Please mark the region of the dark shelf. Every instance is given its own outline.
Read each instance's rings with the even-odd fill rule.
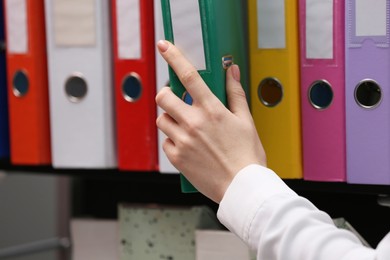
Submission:
[[[120,171],[117,169],[55,169],[51,166],[25,166],[11,165],[7,160],[0,160],[0,169],[12,172],[34,173],[58,175],[63,175],[75,178],[79,178],[93,180],[98,180],[126,182],[168,183],[175,185],[179,185],[179,178],[177,174],[162,174],[158,172],[140,172]],[[289,187],[296,191],[330,192],[337,193],[383,195],[390,195],[390,185],[351,184],[343,182],[326,182],[308,181],[300,179],[287,179],[289,180],[284,180]]]
[[[98,218],[117,218],[117,207],[120,202],[131,203],[156,204],[182,206],[207,205],[216,212],[218,205],[199,193],[182,193],[180,187],[180,179],[178,174],[162,174],[158,172],[134,172],[118,171],[117,169],[103,170],[68,169],[55,169],[50,166],[15,166],[4,160],[0,162],[0,168],[11,174],[44,174],[70,177],[72,184],[72,217],[92,216]],[[353,225],[374,248],[385,234],[390,231],[390,208],[380,206],[377,202],[378,196],[390,196],[390,185],[374,185],[352,184],[336,182],[320,182],[297,180],[285,180],[286,184],[302,196],[307,198],[320,209],[326,211],[332,218],[343,217]]]

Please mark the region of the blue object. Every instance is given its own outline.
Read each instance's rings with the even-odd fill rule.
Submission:
[[[7,76],[6,69],[6,59],[5,44],[4,25],[5,27],[4,18],[4,9],[3,11],[4,1],[0,0],[0,158],[9,158],[10,151],[9,144],[9,137],[8,110],[7,87],[6,74]]]
[[[186,104],[191,105],[192,105],[193,101],[193,100],[189,93],[187,92],[186,91],[183,97],[183,100]]]

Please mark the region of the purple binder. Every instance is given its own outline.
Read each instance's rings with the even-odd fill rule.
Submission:
[[[346,129],[347,151],[347,182],[359,184],[390,184],[390,63],[389,26],[389,0],[374,1],[370,0],[347,0],[346,13]]]

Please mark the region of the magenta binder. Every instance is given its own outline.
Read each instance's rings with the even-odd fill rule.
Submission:
[[[345,34],[345,2],[340,0],[299,0],[300,30],[301,38],[300,42],[301,88],[302,121],[303,141],[303,176],[305,180],[318,181],[331,181],[342,182],[346,180],[345,124],[345,58],[344,54]]]
[[[347,0],[346,5],[346,128],[347,152],[347,182],[362,184],[390,184],[390,96],[389,92],[390,84],[389,13],[389,0]]]

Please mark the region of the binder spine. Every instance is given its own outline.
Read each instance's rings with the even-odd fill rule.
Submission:
[[[384,7],[382,2],[375,2],[380,5],[372,5],[372,1],[354,1],[348,0],[346,8],[346,114],[347,162],[347,182],[365,184],[390,184],[390,163],[388,159],[390,155],[390,142],[389,101],[388,103],[390,78],[387,72],[390,66],[389,37],[389,1],[386,2]],[[371,19],[363,14],[374,13],[377,19]],[[375,8],[373,12],[367,12],[367,8]]]
[[[300,0],[300,8],[301,60],[301,108],[302,118],[304,179],[315,181],[334,181],[341,182],[346,180],[345,115],[345,58],[344,47],[345,41],[344,2],[336,0],[325,1],[315,0]]]
[[[124,170],[154,171],[158,169],[157,148],[157,129],[155,124],[156,112],[155,100],[156,88],[155,42],[154,35],[154,17],[149,15],[153,12],[153,0],[134,0],[130,2],[125,2],[121,1],[113,1],[114,49],[115,59],[114,63],[115,69],[115,95],[117,116],[116,120],[117,126],[118,160],[119,169]],[[123,25],[120,24],[121,20],[120,16],[121,15],[123,20],[128,19],[136,18],[132,25],[139,28],[132,28],[133,32],[132,35],[128,35],[128,41],[121,41],[121,26],[125,31],[129,30],[127,24]],[[128,48],[128,53],[127,57],[121,55],[121,48]],[[128,12],[120,14],[122,8],[127,6]]]

